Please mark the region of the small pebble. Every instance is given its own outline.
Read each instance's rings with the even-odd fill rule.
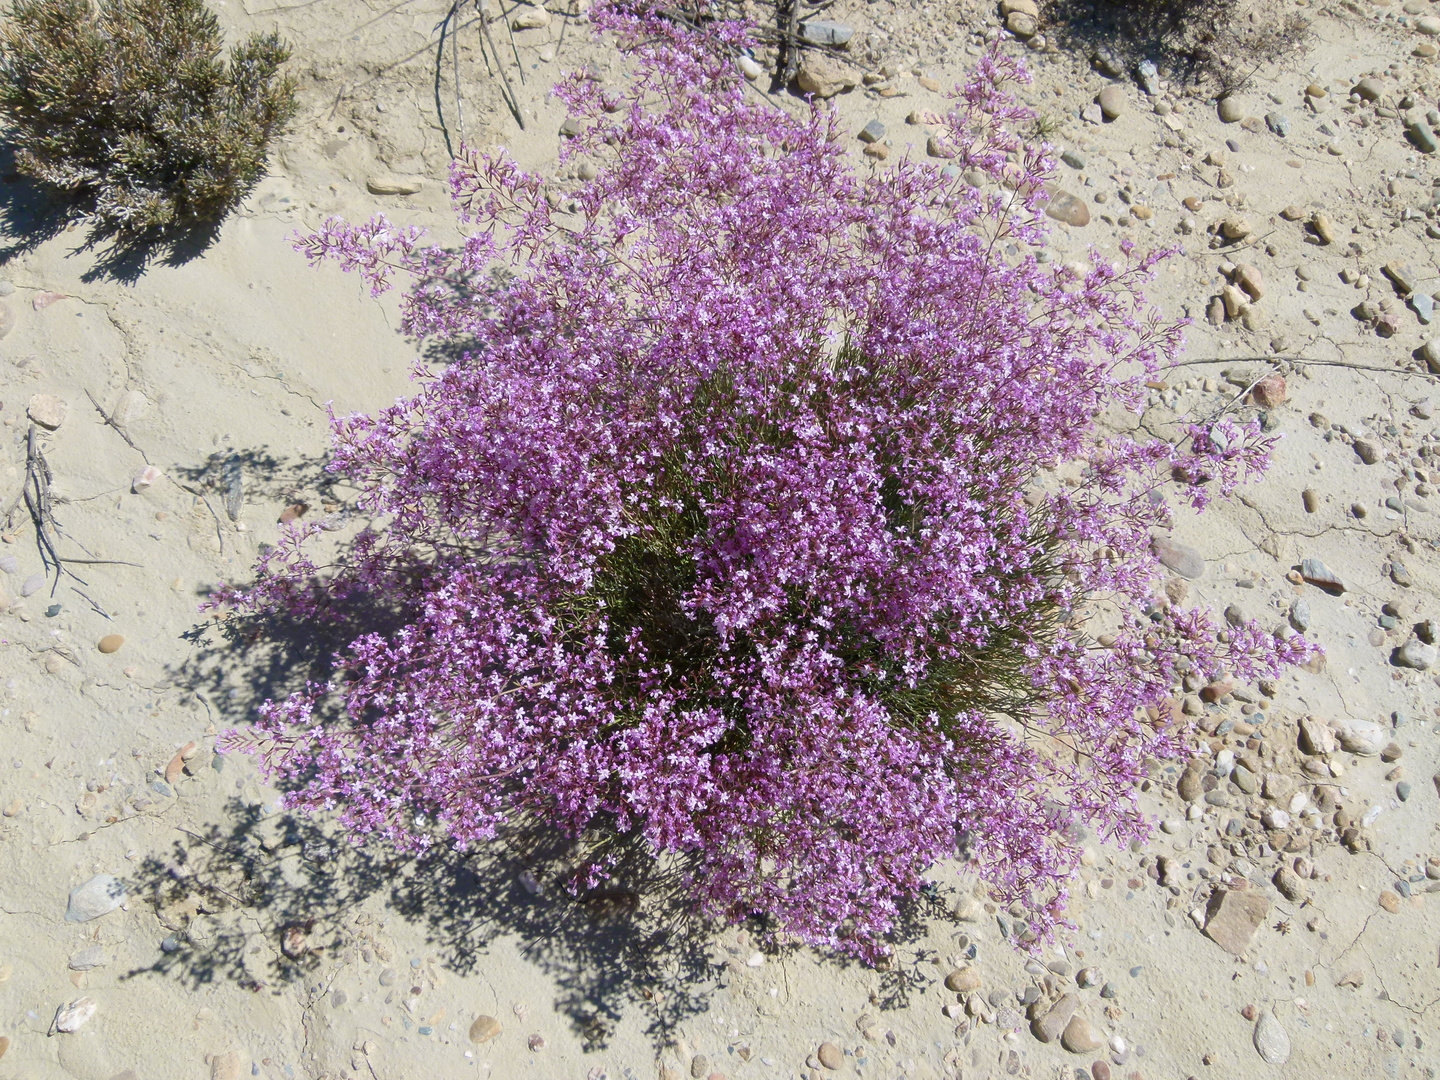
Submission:
[[[124,637],[118,634],[110,634],[100,639],[97,646],[99,651],[104,654],[112,654],[118,651],[124,643]]]
[[[469,1037],[472,1042],[479,1044],[484,1044],[493,1040],[501,1034],[502,1026],[498,1020],[492,1016],[481,1014],[475,1020],[469,1028]]]

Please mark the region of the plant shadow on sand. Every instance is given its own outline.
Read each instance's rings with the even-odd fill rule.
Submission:
[[[484,847],[463,853],[441,843],[420,854],[401,853],[381,840],[350,844],[330,815],[270,811],[251,800],[231,798],[219,824],[181,834],[166,857],[149,857],[131,877],[133,891],[152,905],[173,938],[154,964],[129,972],[127,978],[160,975],[195,987],[227,981],[254,991],[320,996],[337,970],[375,947],[374,922],[360,911],[379,907],[421,929],[445,968],[461,976],[479,972],[493,942],[515,939],[525,960],[554,981],[556,1007],[590,1051],[603,1048],[624,1016],[638,1009],[657,1051],[672,1039],[678,1024],[708,1010],[712,994],[744,960],[717,949],[717,924],[697,916],[679,883],[685,867],[658,863],[641,842],[619,845],[619,861],[603,886],[573,894],[565,885],[576,869],[576,843],[542,823],[518,823]],[[218,619],[194,629],[195,657],[175,680],[208,699],[218,727],[243,730],[259,704],[329,675],[335,651],[355,635],[357,623],[373,630],[395,625],[393,611],[356,613],[355,621],[321,634],[313,623]],[[894,940],[913,942],[948,913],[941,889],[927,889],[906,906]],[[904,1008],[913,988],[929,982],[914,963],[899,962],[883,967],[874,1006]],[[760,938],[766,927],[751,920],[745,926]],[[857,963],[837,956],[837,968]]]
[[[94,264],[79,276],[86,284],[108,279],[124,285],[134,285],[150,266],[182,267],[205,252],[218,238],[221,222],[206,222],[151,235],[129,238],[87,222],[83,205],[50,190],[16,171],[14,148],[0,142],[0,267],[69,231],[84,229],[83,239],[72,246],[70,255],[94,254]]]

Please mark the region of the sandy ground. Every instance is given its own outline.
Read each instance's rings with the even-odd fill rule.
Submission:
[[[1435,1077],[1440,936],[1428,887],[1439,876],[1436,673],[1395,662],[1417,624],[1440,616],[1433,377],[1415,354],[1430,334],[1381,268],[1399,259],[1417,296],[1440,287],[1428,217],[1435,164],[1404,140],[1404,123],[1437,106],[1435,65],[1417,56],[1430,5],[1311,8],[1313,39],[1288,65],[1263,69],[1240,97],[1242,122],[1222,123],[1214,102],[1116,79],[1125,107],[1108,123],[1080,117],[1107,80],[1082,56],[1031,51],[1034,103],[1057,124],[1050,139],[1073,154],[1056,183],[1088,204],[1090,224],[1055,229],[1055,259],[1118,251],[1121,238],[1180,247],[1152,290],[1167,313],[1194,316],[1184,366],[1155,389],[1143,422],[1156,432],[1219,412],[1270,370],[1283,371],[1289,400],[1266,411],[1283,438],[1268,479],[1175,532],[1205,562],[1202,576],[1169,580],[1171,602],[1238,608],[1275,626],[1302,621],[1329,652],[1325,666],[1204,703],[1193,685],[1182,703],[1205,729],[1194,773],[1157,768],[1143,800],[1165,827],[1139,851],[1091,847],[1069,911],[1077,928],[1036,962],[1003,940],[1011,919],[947,866],[888,971],[805,953],[765,954],[740,929],[689,939],[538,888],[518,854],[407,860],[338,843],[326,822],[284,815],[245,757],[213,755],[214,737],[294,678],[288,654],[227,640],[197,609],[214,582],[242,581],[285,507],[302,502],[346,536],[350,493],[325,476],[326,410],[374,409],[406,393],[414,348],[397,334],[395,308],[335,271],[309,271],[288,238],[334,212],[358,220],[375,211],[452,236],[443,183],[447,141],[509,146],[527,167],[554,165],[563,111],[546,93],[561,69],[587,63],[615,78],[620,60],[558,9],[546,28],[518,32],[507,70],[527,123],[520,133],[478,51],[477,26],[461,28],[459,110],[451,59],[433,76],[440,0],[368,5],[251,3],[220,7],[230,32],[277,26],[294,41],[304,107],[269,176],[201,256],[129,277],[106,273],[77,230],[28,243],[34,196],[22,182],[2,189],[14,329],[0,344],[0,469],[7,505],[25,477],[27,409],[63,406],[63,423],[40,436],[68,554],[95,561],[47,581],[24,509],[11,517],[0,552],[0,1077],[11,1080],[201,1077],[754,1077],[1389,1077]],[[905,117],[935,107],[999,22],[996,11],[881,3],[825,13],[856,26],[859,67],[890,76],[834,99],[851,131],[881,119],[894,155],[925,152],[926,132]],[[1205,317],[1237,263],[1257,269],[1262,297],[1217,326]],[[1346,585],[1339,596],[1298,580],[1303,559],[1320,558]],[[382,174],[424,178],[413,196],[374,196],[366,187]],[[1351,104],[1349,89],[1374,72],[1381,100]],[[1221,244],[1207,230],[1243,218],[1249,235]],[[1327,245],[1308,223],[1318,210],[1334,229]]]

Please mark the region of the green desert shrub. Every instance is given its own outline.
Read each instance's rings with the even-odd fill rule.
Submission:
[[[71,197],[91,211],[101,232],[131,237],[192,227],[221,219],[264,173],[267,145],[295,113],[294,82],[279,72],[290,52],[275,34],[253,35],[222,57],[222,35],[214,15],[197,0],[15,0],[0,31],[0,106],[19,171]]]

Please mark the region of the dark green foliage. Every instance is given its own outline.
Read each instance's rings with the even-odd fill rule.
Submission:
[[[294,82],[278,73],[290,50],[274,35],[253,35],[221,59],[222,35],[215,18],[201,0],[102,0],[96,8],[87,0],[15,0],[0,35],[0,106],[20,171],[74,198],[93,211],[99,231],[131,238],[190,228],[219,220],[264,173],[267,144],[295,113]]]
[[[1210,95],[1239,90],[1262,65],[1299,55],[1307,39],[1306,24],[1297,14],[1278,4],[1255,3],[1251,0],[1039,0],[1048,37],[1073,49],[1107,55],[1127,71],[1146,58],[1160,65],[1163,75]]]

